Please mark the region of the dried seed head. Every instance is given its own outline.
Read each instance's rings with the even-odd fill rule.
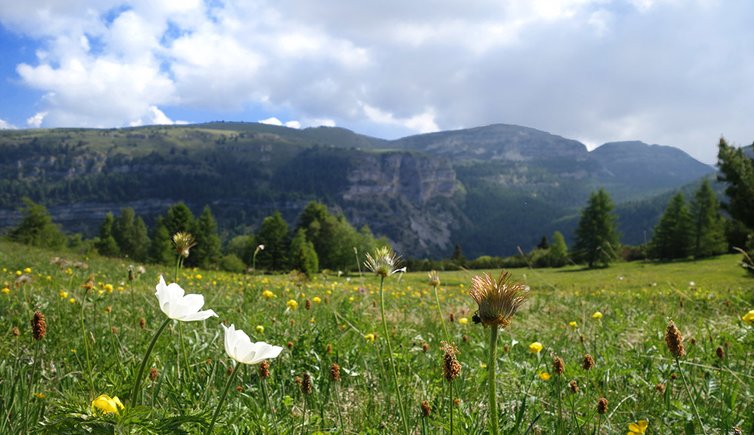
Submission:
[[[463,335],[462,338],[462,342],[467,343],[468,343],[469,339],[470,338],[466,335]]]
[[[11,330],[11,334],[16,337],[20,336],[20,331],[18,327],[17,326],[13,326]]]
[[[590,370],[594,367],[595,363],[593,357],[589,354],[585,354],[583,359],[582,366],[584,370]]]
[[[244,391],[244,387],[241,385],[237,385],[235,389],[236,389],[237,392],[242,392]]]
[[[117,327],[113,326],[111,328],[111,333],[117,335],[119,331]]]
[[[379,276],[383,278],[400,271],[405,271],[405,268],[401,269],[398,269],[400,259],[389,246],[384,246],[376,249],[373,256],[368,253],[366,255],[366,260],[364,264],[367,269]]]
[[[267,379],[270,375],[270,364],[268,360],[265,360],[260,363],[258,370],[259,377],[262,379]]]
[[[331,379],[335,382],[339,382],[341,377],[340,372],[340,366],[336,363],[332,363],[330,369],[330,375]]]
[[[685,350],[683,344],[683,337],[681,333],[676,326],[672,320],[668,324],[665,337],[666,344],[668,349],[675,358],[683,358],[685,355]]]
[[[310,310],[312,305],[311,306],[311,301],[308,299],[306,299],[305,302],[305,308],[306,310]]]
[[[670,380],[676,380],[678,378],[678,374],[676,373],[672,373],[670,376]]]
[[[717,359],[724,360],[725,358],[725,350],[722,346],[718,346],[716,350],[716,356],[719,358]]]
[[[598,399],[597,406],[597,412],[602,415],[606,414],[608,410],[608,401],[605,397],[601,397]]]
[[[663,383],[659,383],[655,385],[655,390],[661,394],[664,394],[666,389],[666,385]]]
[[[555,356],[553,360],[553,369],[556,375],[562,375],[564,371],[564,363],[563,359],[557,356]]]
[[[145,329],[146,325],[146,321],[145,318],[141,317],[140,319],[139,317],[139,325],[142,330]]]
[[[422,350],[424,353],[428,352],[430,347],[428,343],[424,342],[423,344],[422,342]]]
[[[443,341],[442,345],[442,349],[444,353],[443,362],[443,375],[445,379],[449,382],[453,381],[460,373],[461,369],[461,366],[456,357],[457,349],[453,345]]]
[[[46,334],[47,326],[45,317],[40,311],[36,311],[31,322],[33,334],[34,339],[39,341],[43,339]]]
[[[421,402],[421,408],[422,416],[426,418],[430,416],[431,410],[429,403],[426,400]]]
[[[158,378],[159,374],[157,369],[153,367],[150,369],[149,376],[150,381],[154,381]]]
[[[449,320],[452,324],[455,320],[455,318],[454,313],[450,312],[452,313],[449,313]]]
[[[295,344],[291,341],[288,341],[287,343],[287,347],[288,349],[292,349],[292,348],[294,345]]]
[[[332,344],[330,344],[328,343],[326,347],[326,353],[328,354],[332,353]]]
[[[303,374],[303,378],[300,386],[301,392],[306,395],[308,395],[312,393],[313,389],[312,379],[310,374],[308,372],[304,372]]]
[[[571,382],[570,380],[569,386],[570,390],[574,393],[578,393],[579,391],[579,389],[578,384],[576,380],[572,380]]]
[[[431,287],[435,287],[435,288],[439,287],[441,282],[439,277],[439,273],[435,270],[433,270],[428,273],[428,283]]]
[[[104,310],[107,314],[113,313],[112,312],[112,306],[106,306]]]
[[[94,275],[90,274],[88,279],[85,283],[81,285],[81,289],[82,288],[86,289],[87,292],[95,288]]]
[[[184,258],[188,258],[190,251],[192,247],[196,246],[196,242],[194,238],[190,233],[186,232],[179,232],[173,235],[172,239],[176,253]]]
[[[508,326],[513,316],[526,300],[529,290],[527,286],[519,283],[510,281],[510,273],[502,272],[498,279],[494,279],[487,273],[473,277],[469,293],[478,305],[478,319],[484,325],[504,327]]]

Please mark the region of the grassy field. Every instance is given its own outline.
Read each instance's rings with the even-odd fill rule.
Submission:
[[[248,332],[252,339],[285,347],[278,358],[270,360],[270,377],[261,378],[257,365],[241,365],[214,428],[217,433],[397,433],[404,431],[397,403],[400,390],[412,433],[451,433],[466,433],[484,433],[487,429],[487,330],[471,321],[477,304],[467,295],[474,271],[440,273],[441,318],[426,273],[396,274],[385,280],[386,313],[398,375],[398,389],[392,380],[380,314],[378,276],[318,276],[307,282],[292,276],[255,276],[182,269],[177,282],[188,292],[204,294],[205,306],[220,316],[197,322],[171,321],[152,351],[142,385],[137,405],[128,400],[141,362],[155,332],[165,319],[154,293],[161,273],[171,283],[175,272],[171,267],[149,265],[131,283],[126,261],[79,257],[0,242],[0,318],[3,326],[0,344],[0,433],[204,433],[222,396],[233,362],[224,351],[222,321]],[[500,426],[503,433],[626,433],[633,422],[648,420],[647,433],[731,433],[738,427],[745,433],[754,432],[754,331],[740,318],[754,307],[754,283],[737,264],[738,256],[725,256],[704,261],[666,264],[624,263],[605,269],[511,270],[515,278],[531,287],[531,297],[499,337],[497,388]],[[443,378],[443,321],[458,351],[460,375],[451,384]],[[686,354],[677,364],[665,345],[665,328],[671,318],[683,334]],[[119,397],[125,408],[108,414],[91,405],[101,393]],[[37,310],[45,315],[47,327],[43,340],[34,340],[30,321]],[[299,385],[306,372],[312,377],[313,392],[304,395]],[[594,367],[586,371],[581,365],[587,352],[594,358]],[[566,363],[559,376],[552,364],[556,355]],[[340,381],[331,380],[332,363],[340,365]],[[606,413],[596,412],[599,398],[607,398]],[[543,344],[539,353],[529,351],[532,342]],[[54,256],[66,257],[67,263],[52,264]],[[424,400],[430,415],[421,412]],[[92,289],[84,288],[91,275]]]

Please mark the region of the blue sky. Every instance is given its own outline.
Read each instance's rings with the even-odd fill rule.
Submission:
[[[220,120],[263,121],[299,128],[320,125],[336,125],[383,138],[498,123],[520,124],[579,140],[592,147],[611,141],[632,140],[675,146],[708,163],[715,161],[716,143],[721,134],[737,145],[749,145],[754,139],[751,120],[754,107],[754,2],[742,0],[503,0],[409,2],[394,0],[377,2],[281,0],[277,1],[208,0],[30,0],[26,2],[0,0],[0,128],[75,127],[106,127]]]

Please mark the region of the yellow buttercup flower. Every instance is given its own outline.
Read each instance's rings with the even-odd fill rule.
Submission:
[[[592,318],[598,320],[602,318],[603,316],[603,314],[601,312],[597,311],[592,314]]]
[[[262,334],[264,333],[264,326],[260,325],[257,325],[255,329],[257,333]]]
[[[195,277],[196,280],[202,280],[203,276],[200,274],[196,274]]]
[[[30,267],[27,267],[24,269],[24,273],[28,274],[32,273],[32,269]]]
[[[2,289],[2,293],[7,295],[8,294],[10,293],[10,289],[7,287],[3,287]]]
[[[69,303],[73,304],[77,303],[76,302],[75,298],[70,298],[69,301]]]
[[[532,354],[533,353],[537,354],[541,352],[543,348],[543,345],[539,342],[534,342],[529,345],[529,350]]]
[[[298,302],[292,299],[286,302],[287,307],[292,310],[296,310],[298,306]]]
[[[576,328],[578,326],[576,321],[570,321],[568,325],[573,328]]]
[[[459,317],[458,323],[462,325],[467,325],[468,323],[468,318],[464,317],[460,318]]]
[[[101,411],[105,413],[112,413],[119,414],[119,409],[124,409],[124,406],[121,402],[117,396],[111,398],[108,394],[103,394],[98,397],[92,401],[92,407]]]
[[[640,420],[634,423],[630,423],[628,427],[629,429],[628,435],[640,435],[645,434],[647,428],[649,423],[648,420]]]
[[[312,302],[317,303],[321,303],[321,298],[317,296],[316,296],[312,298]]]
[[[67,298],[68,298],[68,292],[64,290],[60,290],[62,291],[59,291],[59,296],[64,299]]]
[[[113,291],[113,287],[112,284],[106,284],[104,285],[104,289],[107,293],[111,293]]]
[[[373,333],[369,333],[365,335],[364,336],[365,340],[373,343],[374,342],[376,337],[375,336]]]
[[[538,377],[543,381],[548,381],[551,377],[552,376],[548,373],[546,372],[542,372],[538,374]]]
[[[275,294],[269,290],[265,290],[262,292],[262,296],[268,299],[270,299],[275,297]]]
[[[751,324],[749,325],[754,324],[754,310],[752,310],[742,317],[742,320],[746,323]]]

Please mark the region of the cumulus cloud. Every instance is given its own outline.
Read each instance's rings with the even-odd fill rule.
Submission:
[[[40,128],[42,124],[48,113],[46,112],[38,112],[32,116],[28,118],[27,118],[26,122],[29,127],[36,128]]]
[[[45,94],[39,105],[38,126],[86,126],[97,127],[174,122],[158,107],[179,107],[184,110],[254,113],[254,118],[295,128],[317,125],[340,125],[378,136],[396,136],[501,122],[525,125],[597,144],[611,140],[636,139],[682,147],[708,162],[714,157],[714,144],[721,133],[742,144],[751,141],[748,114],[754,113],[754,60],[745,54],[754,5],[747,2],[652,0],[480,0],[473,3],[442,0],[428,4],[395,0],[364,2],[282,0],[275,2],[229,0],[221,2],[194,0],[87,0],[23,2],[0,0],[0,25],[41,42],[35,61],[17,65],[18,81]],[[281,114],[296,120],[282,123]]]
[[[16,129],[16,127],[12,124],[2,119],[0,119],[0,130],[7,129]]]

